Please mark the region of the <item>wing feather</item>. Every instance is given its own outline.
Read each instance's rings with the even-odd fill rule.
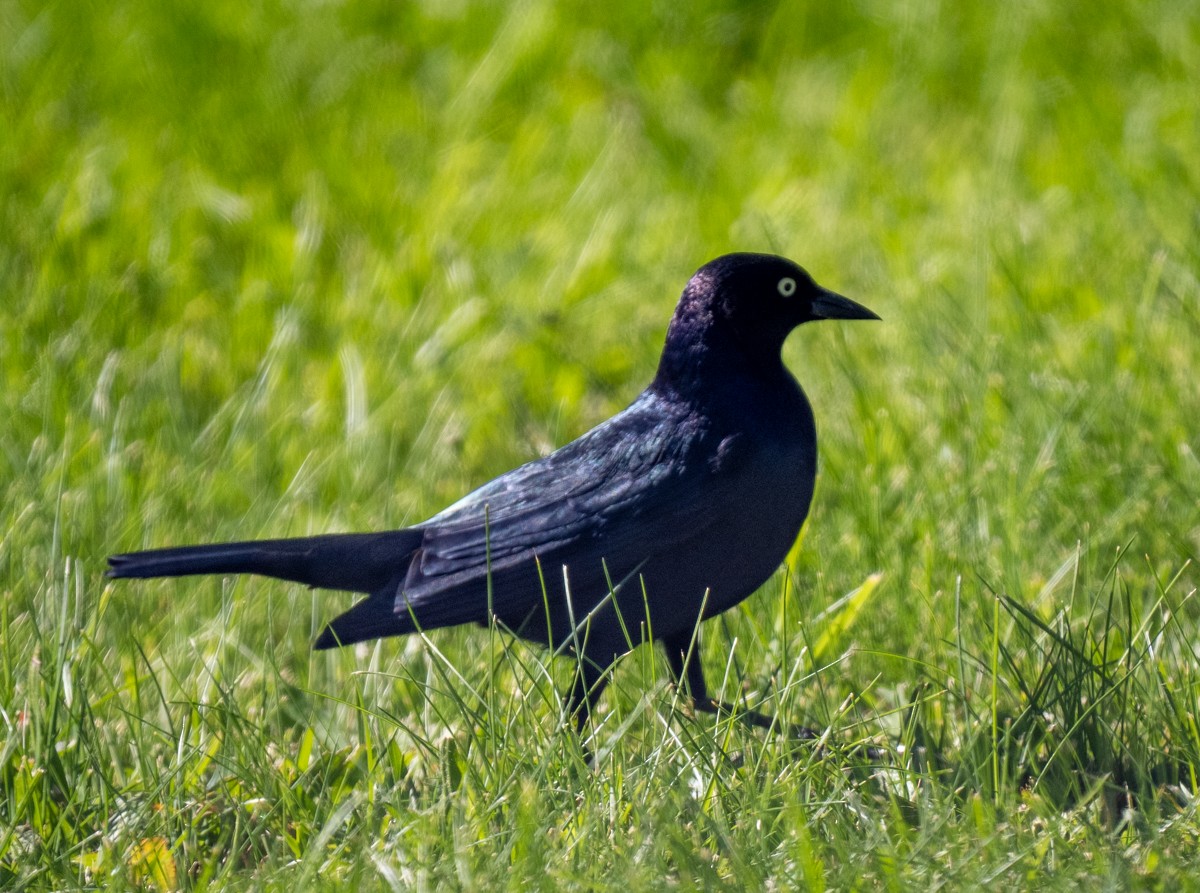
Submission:
[[[505,474],[417,527],[423,531],[421,550],[397,601],[398,613],[412,609],[424,623],[441,625],[481,619],[486,616],[486,580],[489,569],[494,577],[537,560],[545,567],[562,564],[599,569],[601,559],[615,573],[635,567],[658,551],[693,535],[714,503],[709,458],[715,451],[714,437],[686,407],[670,404],[649,390],[620,414],[556,452]],[[516,615],[541,603],[541,593],[533,586],[503,586],[494,588],[492,608],[500,616]]]

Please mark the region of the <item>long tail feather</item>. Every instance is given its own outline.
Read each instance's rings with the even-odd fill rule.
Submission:
[[[421,542],[421,530],[406,529],[379,533],[332,534],[300,538],[241,542],[160,549],[110,556],[108,576],[115,578],[145,578],[193,575],[251,573],[302,583],[313,587],[365,593],[377,592],[394,580],[403,579],[412,555]]]

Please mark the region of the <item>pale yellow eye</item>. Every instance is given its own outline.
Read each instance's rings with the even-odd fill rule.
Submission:
[[[787,277],[780,279],[777,285],[777,289],[780,295],[786,298],[795,294],[797,287],[797,283],[793,278]]]

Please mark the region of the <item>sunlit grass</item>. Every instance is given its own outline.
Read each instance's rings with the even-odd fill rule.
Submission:
[[[144,4],[81,9],[71,4],[0,7],[0,888],[17,889],[806,888],[1044,886],[1194,887],[1200,744],[1196,589],[1200,531],[1200,278],[1197,18],[1189,4],[901,4],[567,8],[553,4]],[[110,583],[102,577],[104,555],[147,545],[396,526],[421,520],[492,476],[567,441],[619,409],[650,379],[674,299],[695,267],[727,250],[778,250],[885,318],[878,326],[804,326],[785,349],[818,414],[822,468],[812,517],[785,569],[757,595],[706,627],[701,657],[721,696],[823,734],[818,748],[687,711],[656,652],[642,647],[619,665],[590,735],[595,766],[561,714],[570,667],[495,630],[462,629],[313,655],[310,641],[349,597],[258,579]]]

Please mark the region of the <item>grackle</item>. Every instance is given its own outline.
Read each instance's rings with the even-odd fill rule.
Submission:
[[[460,624],[497,621],[517,635],[580,658],[567,707],[582,730],[617,658],[643,640],[663,643],[671,671],[703,712],[730,709],[710,698],[699,659],[692,654],[696,624],[741,602],[768,579],[787,555],[809,511],[817,465],[816,430],[809,402],[780,357],[785,338],[798,324],[821,319],[879,319],[869,309],[817,285],[806,271],[782,257],[744,253],[722,256],[699,269],[687,283],[671,321],[656,376],[648,388],[620,413],[558,450],[498,477],[422,523],[399,530],[168,548],[111,556],[108,576],[120,578],[249,573],[368,596],[329,623],[314,644],[317,649]],[[739,714],[756,725],[771,726],[772,718],[752,711]]]

